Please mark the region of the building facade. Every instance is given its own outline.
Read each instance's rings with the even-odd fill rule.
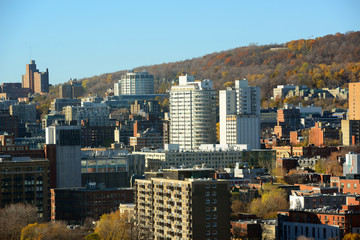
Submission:
[[[53,169],[52,176],[56,179],[54,185],[58,188],[81,187],[81,157],[80,134],[80,126],[51,126],[46,128],[46,145],[54,145],[54,148],[48,149],[54,153],[48,153],[56,156],[55,160],[51,162],[51,166],[49,166]]]
[[[170,93],[170,144],[179,144],[180,148],[189,150],[198,148],[202,144],[212,144],[216,143],[216,92],[213,88],[213,84],[211,80],[195,81],[193,76],[179,76],[179,86],[172,86]]]
[[[348,97],[349,105],[349,120],[360,120],[360,82],[355,82],[357,83],[349,83],[349,99]]]
[[[137,152],[133,152],[137,154],[145,155],[145,167],[147,171],[155,170],[173,167],[177,168],[184,167],[192,167],[197,165],[200,166],[204,164],[208,167],[215,169],[224,169],[230,165],[234,165],[238,162],[242,162],[243,150],[246,150],[246,145],[239,145],[230,147],[224,146],[222,148],[216,149],[212,147],[207,149],[201,147],[197,150],[189,150],[183,151],[167,149],[169,150],[146,150]]]
[[[114,94],[115,96],[124,95],[131,95],[150,94],[154,94],[154,75],[152,75],[145,71],[146,72],[138,72],[130,71],[124,75],[121,76],[121,80],[114,84]]]
[[[63,111],[63,108],[67,106],[81,106],[81,99],[54,99],[51,103],[50,110],[53,112],[59,112]]]
[[[106,104],[102,103],[83,102],[82,101],[81,106],[69,106],[65,107],[65,120],[69,123],[73,121],[76,121],[78,125],[80,125],[82,120],[84,120],[88,121],[89,126],[109,126],[110,124],[109,114],[110,114],[109,108]]]
[[[260,149],[260,87],[252,87],[248,85],[248,80],[244,79],[245,80],[235,80],[235,88],[219,91],[220,124],[220,144],[248,144],[248,149]]]
[[[139,228],[139,237],[147,237],[147,239],[230,239],[230,205],[229,182],[220,180],[211,180],[211,174],[213,171],[206,169],[177,169],[173,170],[164,170],[163,177],[155,177],[143,180],[135,180],[135,204],[136,222]]]
[[[28,88],[30,89],[32,93],[45,93],[49,92],[49,73],[47,68],[45,72],[39,72],[39,71],[36,67],[35,60],[31,60],[30,64],[26,64],[26,72],[22,77],[22,88]]]
[[[89,183],[86,187],[78,188],[59,188],[51,189],[51,221],[65,221],[69,224],[82,224],[86,218],[90,218],[97,220],[104,214],[116,211],[121,203],[133,203],[134,199],[134,188],[104,188],[95,183]]]
[[[49,161],[46,159],[31,159],[28,157],[6,157],[0,156],[0,207],[2,208],[10,204],[23,203],[32,204],[36,206],[38,210],[38,216],[46,220],[50,218],[49,203]]]
[[[20,104],[12,105],[9,108],[10,115],[15,116],[17,116],[19,123],[27,123],[25,122],[35,123],[36,121],[36,106],[35,104],[31,104],[19,103]]]
[[[344,119],[342,120],[341,121],[341,125],[342,141],[343,145],[356,145],[360,143],[360,120],[352,120]]]

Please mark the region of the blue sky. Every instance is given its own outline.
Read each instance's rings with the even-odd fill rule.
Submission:
[[[0,82],[21,82],[21,75],[25,73],[25,65],[32,59],[36,60],[39,71],[49,70],[51,84],[63,83],[71,78],[81,78],[148,65],[185,60],[211,53],[256,43],[261,44],[280,43],[303,38],[314,38],[326,35],[360,30],[360,1],[307,1],[244,1],[238,0],[230,1],[189,1],[185,0],[177,1],[84,1],[80,0],[74,1],[63,0],[59,1],[32,1],[0,0]]]

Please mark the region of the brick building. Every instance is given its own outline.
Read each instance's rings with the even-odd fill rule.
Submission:
[[[45,72],[39,72],[39,71],[36,67],[35,60],[31,60],[30,64],[26,64],[26,72],[22,77],[22,88],[28,88],[30,89],[32,93],[45,93],[49,92],[49,73],[47,68]]]
[[[244,220],[240,221],[231,221],[231,227],[232,225],[231,231],[233,238],[237,238],[254,239],[262,239],[262,231],[261,224],[255,220]]]
[[[309,144],[312,144],[316,146],[322,146],[326,145],[326,141],[333,140],[339,140],[340,138],[340,133],[339,129],[329,126],[321,122],[316,122],[314,127],[311,128],[309,132]]]
[[[276,146],[271,149],[276,150],[276,159],[285,158],[298,156],[311,157],[316,156],[325,157],[330,156],[331,153],[335,151],[339,151],[337,147],[323,147],[311,146],[312,145],[304,147],[304,146],[297,147],[289,146]]]
[[[18,117],[16,116],[11,116],[5,109],[4,111],[0,111],[0,133],[4,133],[5,132],[9,134],[13,135],[16,137],[18,137],[19,130],[18,127]]]
[[[118,209],[120,203],[133,203],[134,199],[133,196],[134,192],[133,188],[103,188],[95,183],[89,183],[88,187],[74,188],[59,188],[51,189],[51,221],[65,221],[69,223],[81,224],[86,218],[92,218],[96,220],[102,215],[106,213],[109,213]]]
[[[342,208],[338,209],[321,208],[315,209],[289,210],[279,211],[278,216],[278,239],[281,240],[285,239],[294,240],[301,236],[317,240],[324,239],[340,239],[348,233],[360,233],[360,213],[359,202],[357,198],[352,197],[347,200],[347,205],[343,205]]]
[[[333,187],[337,187],[339,192],[343,193],[354,194],[360,194],[360,174],[349,174],[345,176],[343,176],[331,177],[331,186]]]
[[[0,158],[0,207],[2,208],[9,204],[22,203],[34,204],[38,210],[38,217],[48,220],[50,216],[49,213],[49,161],[46,159],[31,159],[28,157],[13,157],[1,155]]]

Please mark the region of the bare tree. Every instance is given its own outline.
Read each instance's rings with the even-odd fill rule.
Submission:
[[[0,239],[5,239],[9,240],[16,239],[16,240],[20,239],[21,231],[23,228],[29,224],[37,222],[39,219],[37,213],[37,209],[35,206],[27,204],[11,204],[0,210]]]

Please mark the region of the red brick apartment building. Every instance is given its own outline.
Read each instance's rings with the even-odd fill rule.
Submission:
[[[347,176],[333,177],[331,177],[331,186],[333,187],[337,187],[339,192],[343,193],[352,194],[360,194],[360,174],[348,174]]]
[[[278,240],[286,239],[295,240],[298,236],[303,236],[314,239],[327,239],[331,238],[336,239],[340,239],[348,233],[360,233],[360,209],[359,200],[360,196],[349,196],[347,199],[347,205],[343,205],[341,209],[330,209],[326,208],[316,209],[288,210],[278,212]]]

